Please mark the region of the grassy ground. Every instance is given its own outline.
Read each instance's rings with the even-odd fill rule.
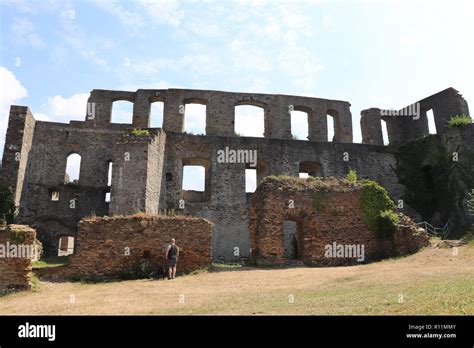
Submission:
[[[428,248],[414,255],[360,266],[329,268],[298,268],[269,270],[244,267],[224,269],[214,272],[205,272],[179,277],[174,280],[139,280],[94,284],[41,282],[36,291],[8,295],[0,298],[0,314],[163,314],[231,314],[360,314],[364,315],[379,314],[383,315],[398,314],[450,314],[457,315],[474,314],[474,245],[458,247],[458,254],[453,256],[453,248]]]
[[[65,265],[68,261],[68,257],[66,256],[59,256],[57,257],[52,257],[43,259],[33,262],[33,268],[36,269],[47,268],[52,267],[56,267]]]

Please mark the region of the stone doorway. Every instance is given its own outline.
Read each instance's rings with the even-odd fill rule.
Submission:
[[[299,259],[300,255],[300,251],[297,234],[298,226],[296,222],[291,220],[284,220],[283,224],[284,246],[284,255],[286,259],[291,260],[295,260]]]

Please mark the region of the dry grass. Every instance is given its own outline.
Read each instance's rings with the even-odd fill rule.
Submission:
[[[37,292],[13,294],[0,298],[0,314],[58,314],[62,315],[115,314],[180,314],[227,314],[231,315],[248,314],[369,314],[452,314],[457,315],[474,314],[474,246],[459,247],[459,255],[453,256],[453,249],[439,248],[429,248],[410,256],[361,266],[329,268],[300,268],[269,270],[249,268],[208,272],[180,277],[171,281],[143,280],[96,284],[64,283],[41,283]],[[403,294],[403,302],[399,303],[399,294]],[[75,303],[70,303],[71,294],[75,299]]]

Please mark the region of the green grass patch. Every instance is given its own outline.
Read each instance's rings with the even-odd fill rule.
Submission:
[[[213,263],[210,265],[214,268],[225,269],[229,269],[229,268],[233,269],[237,268],[241,268],[242,266],[241,264],[233,263]]]
[[[69,260],[68,256],[56,256],[58,257],[54,257],[44,258],[33,262],[32,265],[34,269],[48,268],[53,267],[58,267],[67,265]]]

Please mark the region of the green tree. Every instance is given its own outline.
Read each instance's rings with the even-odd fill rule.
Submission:
[[[2,182],[0,182],[0,225],[6,224],[10,224],[14,223],[17,213],[14,201],[13,190],[9,186]]]

